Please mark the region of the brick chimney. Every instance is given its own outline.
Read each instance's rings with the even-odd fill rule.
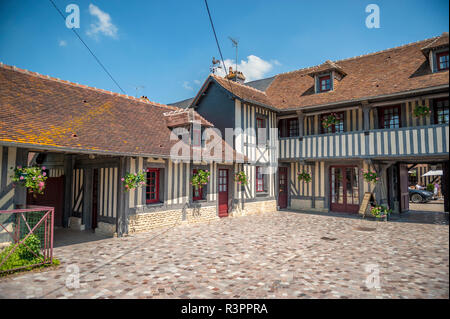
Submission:
[[[230,65],[229,69],[229,73],[224,77],[226,78],[233,81],[241,83],[244,83],[246,78],[245,77],[242,72],[238,71],[237,72],[233,71],[232,67]]]

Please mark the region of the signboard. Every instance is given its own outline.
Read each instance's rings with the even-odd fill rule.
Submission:
[[[367,211],[369,207],[370,202],[373,202],[374,205],[376,205],[376,202],[373,193],[369,192],[366,192],[364,195],[361,205],[360,204],[359,214],[365,216]]]

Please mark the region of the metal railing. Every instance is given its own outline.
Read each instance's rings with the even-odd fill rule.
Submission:
[[[10,272],[26,268],[30,268],[41,265],[53,263],[54,215],[54,208],[50,207],[29,205],[25,209],[0,210],[0,273]]]

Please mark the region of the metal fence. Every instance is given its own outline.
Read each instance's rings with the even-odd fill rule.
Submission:
[[[4,210],[0,210],[0,274],[18,270],[25,268],[30,268],[41,265],[53,263],[53,241],[54,219],[54,207],[34,206],[29,205],[24,209]]]

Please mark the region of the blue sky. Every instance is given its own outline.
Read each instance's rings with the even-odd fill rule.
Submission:
[[[449,2],[440,0],[416,1],[411,0],[381,1],[376,0],[356,1],[244,0],[208,0],[224,57],[227,61],[234,59],[235,53],[228,36],[239,38],[239,62],[248,78],[254,79],[319,64],[329,59],[334,60],[360,55],[432,37],[449,30]],[[139,86],[138,95],[147,95],[149,99],[162,103],[168,103],[191,97],[195,94],[210,72],[211,58],[219,56],[203,0],[177,1],[142,1],[135,0],[73,1],[53,0],[63,12],[68,4],[77,4],[80,9],[80,34],[126,92],[134,96]],[[0,62],[67,80],[118,92],[118,88],[104,72],[47,0],[0,0]],[[366,6],[373,3],[380,7],[380,29],[369,29],[365,26]]]

